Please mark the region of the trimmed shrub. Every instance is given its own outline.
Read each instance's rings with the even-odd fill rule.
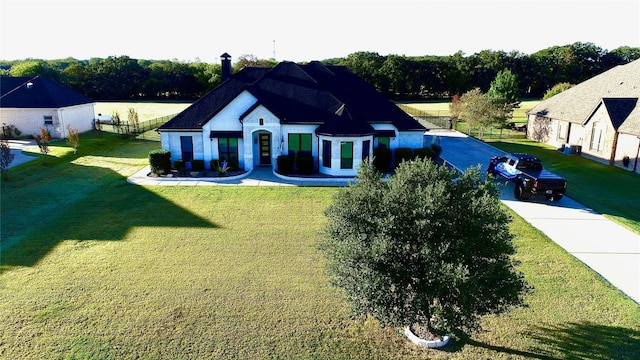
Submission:
[[[213,171],[218,171],[219,167],[220,169],[220,164],[219,160],[215,159],[214,159],[210,161],[210,169]]]
[[[413,156],[413,152],[411,148],[397,148],[395,151],[395,167],[396,167],[401,163],[404,161],[408,161],[412,160]]]
[[[296,160],[297,169],[300,174],[312,174],[314,171],[314,158],[310,155],[312,154],[307,155],[303,155],[300,151]]]
[[[237,160],[232,160],[228,161],[229,170],[241,170],[239,166],[239,161]]]
[[[149,161],[151,172],[158,175],[169,172],[171,167],[171,152],[167,150],[160,149],[156,149],[149,152]]]
[[[179,171],[184,171],[185,169],[185,162],[182,160],[175,160],[174,163],[174,168]]]
[[[414,153],[415,157],[422,159],[433,159],[435,158],[435,154],[434,150],[430,147],[422,147],[424,148],[419,148],[414,150]]]
[[[204,169],[204,160],[193,160],[191,161],[192,165],[192,171],[203,171]]]
[[[431,149],[434,151],[435,157],[439,157],[440,156],[442,152],[442,148],[441,145],[435,143],[431,145]]]
[[[293,170],[293,162],[294,164],[293,158],[287,155],[281,155],[276,158],[278,159],[277,160],[278,172],[282,174],[291,174]]]
[[[376,169],[381,172],[385,172],[389,170],[390,164],[391,166],[392,154],[391,149],[387,148],[375,148],[373,151],[374,158],[373,160],[373,164]]]

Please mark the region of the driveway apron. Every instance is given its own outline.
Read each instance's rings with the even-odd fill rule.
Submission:
[[[531,224],[543,232],[561,247],[592,269],[640,305],[640,236],[608,219],[567,196],[557,202],[550,203],[544,198],[533,197],[526,201],[515,200],[513,193],[513,183],[507,182],[500,195],[500,200]],[[503,154],[504,152],[478,140],[453,131],[433,132],[426,141],[439,143],[443,149],[441,157],[450,164],[461,170],[480,164],[482,173],[486,171],[487,164],[492,156]]]

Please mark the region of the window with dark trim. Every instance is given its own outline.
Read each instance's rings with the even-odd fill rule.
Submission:
[[[340,168],[343,169],[352,169],[353,167],[353,142],[341,142],[340,146],[341,150],[340,155]]]
[[[53,121],[52,116],[44,116],[44,124],[47,125],[52,125],[53,123]]]
[[[189,162],[193,160],[193,146],[192,137],[190,136],[180,136],[182,161]]]
[[[564,140],[566,139],[567,129],[567,123],[565,123],[562,121],[561,120],[558,124],[558,139]]]
[[[390,148],[390,137],[382,136],[384,137],[378,137],[377,140],[377,148]]]
[[[363,161],[370,157],[370,152],[369,154],[370,148],[370,140],[364,140],[362,143],[362,159]]]
[[[238,169],[239,165],[238,150],[238,138],[218,138],[218,146],[219,158],[220,162],[227,161],[229,166],[234,169]]]
[[[310,156],[312,152],[312,137],[310,133],[289,133],[288,136],[288,155],[294,156],[301,152],[308,152]]]
[[[323,147],[323,155],[322,166],[324,167],[331,168],[331,141],[325,140],[323,140],[322,149]]]

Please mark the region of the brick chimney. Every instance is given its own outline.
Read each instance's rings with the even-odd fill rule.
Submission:
[[[231,55],[230,55],[226,52],[220,56],[221,60],[222,70],[222,81],[224,81],[231,77]]]

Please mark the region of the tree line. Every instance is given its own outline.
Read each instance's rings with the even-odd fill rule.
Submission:
[[[397,99],[432,99],[449,98],[476,88],[486,92],[499,72],[508,70],[517,77],[520,95],[529,98],[538,98],[555,85],[561,83],[576,84],[618,65],[624,64],[640,58],[640,48],[625,46],[609,51],[603,49],[592,43],[579,43],[550,47],[529,55],[515,51],[510,52],[486,50],[467,56],[461,51],[449,56],[423,56],[381,55],[375,52],[355,52],[344,58],[324,59],[323,63],[330,65],[344,65],[389,97]],[[35,59],[0,61],[0,76],[28,76],[43,75],[95,100],[195,100],[221,83],[221,63],[210,64],[200,61],[188,62],[173,60],[147,60],[133,59],[127,56],[114,56],[106,58],[45,60]],[[273,59],[259,59],[253,55],[241,55],[233,65],[234,73],[246,66],[272,67],[278,63]]]

